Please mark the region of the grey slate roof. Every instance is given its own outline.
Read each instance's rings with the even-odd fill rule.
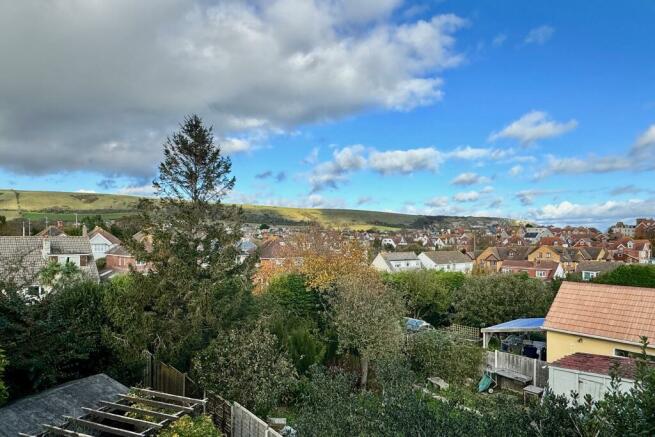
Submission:
[[[624,264],[622,261],[615,262],[607,261],[585,261],[579,263],[576,268],[576,272],[590,271],[593,272],[605,272],[613,270]]]
[[[418,256],[413,252],[389,252],[387,253],[381,253],[382,257],[387,261],[399,261],[414,260],[418,260]]]
[[[62,416],[66,415],[74,417],[79,417],[85,414],[81,407],[100,408],[99,400],[111,401],[119,395],[127,393],[128,388],[103,373],[91,376],[72,381],[34,395],[20,399],[0,409],[0,437],[16,437],[18,433],[37,434],[43,430],[40,424],[63,425],[65,421]]]
[[[50,253],[54,255],[88,255],[90,259],[88,265],[80,268],[84,272],[94,280],[99,280],[98,272],[92,254],[91,246],[88,237],[72,236],[46,237],[32,236],[0,236],[0,275],[21,285],[34,285],[40,271],[46,266],[48,261],[42,256],[43,243],[46,238],[50,241]]]
[[[432,261],[436,264],[447,264],[466,263],[470,263],[472,262],[471,258],[467,255],[459,251],[456,250],[452,251],[434,251],[424,252],[424,255],[428,257]]]

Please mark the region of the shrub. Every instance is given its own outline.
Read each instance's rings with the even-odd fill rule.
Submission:
[[[260,416],[264,415],[280,401],[297,383],[297,375],[286,353],[279,346],[275,337],[258,322],[253,326],[246,326],[242,329],[230,331],[218,336],[209,346],[198,354],[193,362],[193,371],[197,379],[205,389],[216,393],[229,400],[236,401]]]
[[[515,275],[504,274],[500,275],[480,276],[468,277],[461,288],[456,291],[454,299],[455,321],[461,324],[478,327],[490,326],[517,318],[536,317],[544,317],[548,311],[554,297],[555,292],[540,280],[530,278],[525,275]]]
[[[592,282],[606,284],[655,288],[655,265],[643,265],[632,264],[628,265],[623,265],[611,271],[603,273],[594,278]]]
[[[190,416],[185,416],[171,424],[168,428],[164,429],[159,435],[161,437],[221,437],[222,433],[215,427],[210,416],[200,416],[192,419]]]
[[[484,350],[476,345],[461,342],[465,340],[458,339],[450,334],[437,331],[425,331],[411,336],[408,345],[408,350],[413,370],[424,377],[437,376],[451,383],[463,383],[467,378],[476,379],[480,374],[484,357]]]

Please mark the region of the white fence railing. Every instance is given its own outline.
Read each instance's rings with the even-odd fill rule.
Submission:
[[[496,351],[487,351],[486,361],[487,367],[498,369],[503,369],[510,370],[531,378],[531,384],[540,387],[545,387],[548,381],[548,364],[547,362],[519,355]]]
[[[232,437],[283,437],[273,429],[269,427],[267,423],[236,402],[234,401],[232,409]]]

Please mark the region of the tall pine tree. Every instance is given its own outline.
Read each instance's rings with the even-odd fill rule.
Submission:
[[[158,199],[142,199],[139,206],[141,224],[146,237],[128,244],[138,260],[147,264],[148,274],[132,272],[130,279],[119,283],[110,303],[116,328],[116,344],[129,345],[129,349],[147,349],[180,368],[187,368],[191,354],[205,346],[222,329],[232,327],[235,322],[243,319],[249,307],[251,262],[239,263],[237,246],[241,238],[242,213],[239,207],[222,204],[222,199],[234,188],[235,178],[230,175],[231,162],[214,142],[212,129],[205,127],[199,116],[193,115],[186,118],[178,131],[168,138],[164,145],[164,159],[159,168],[159,175],[153,183]]]

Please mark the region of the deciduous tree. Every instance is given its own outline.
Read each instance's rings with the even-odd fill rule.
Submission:
[[[335,289],[332,293],[330,300],[331,306],[330,314],[338,337],[340,351],[356,351],[360,358],[361,368],[361,374],[360,385],[365,388],[368,380],[369,362],[392,356],[399,351],[403,338],[403,332],[401,324],[405,311],[401,296],[394,290],[385,285],[378,272],[366,268],[337,279]]]

